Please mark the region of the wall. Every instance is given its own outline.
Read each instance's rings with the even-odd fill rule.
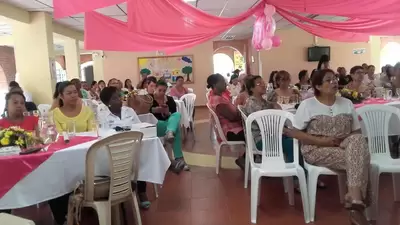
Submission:
[[[174,55],[193,55],[193,67],[194,83],[185,85],[190,88],[193,88],[197,96],[196,105],[205,105],[206,103],[205,95],[206,81],[208,76],[213,73],[213,42],[211,41],[199,45],[193,48],[173,54]],[[123,83],[125,79],[131,79],[133,84],[137,84],[139,80],[138,61],[137,62],[138,57],[143,57],[156,56],[155,52],[144,53],[134,52],[121,52],[105,51],[104,54],[105,55],[103,67],[104,73],[104,79],[107,83],[108,79],[115,78],[120,79]]]
[[[268,80],[269,76],[269,73],[274,70],[287,70],[292,76],[292,82],[297,82],[298,78],[298,72],[303,69],[307,69],[310,72],[317,67],[318,62],[307,62],[307,48],[312,46],[314,43],[314,36],[303,31],[297,28],[292,28],[294,29],[282,30],[275,32],[282,38],[282,44],[279,48],[274,48],[268,51],[260,51],[263,77]],[[346,43],[336,42],[320,38],[316,39],[319,46],[331,46],[331,60],[330,64],[332,69],[335,70],[340,66],[344,67],[349,71],[352,66],[364,63],[370,64],[372,60],[371,45],[370,43]],[[351,51],[356,48],[365,48],[366,52],[363,54],[356,55]],[[378,43],[374,42],[375,46]]]
[[[13,47],[4,46],[0,46],[0,89],[7,89],[8,85],[9,82],[15,80],[16,68],[15,60],[14,51]]]

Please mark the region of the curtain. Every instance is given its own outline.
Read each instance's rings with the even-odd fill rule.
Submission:
[[[74,15],[80,13],[88,12],[101,8],[126,2],[126,0],[53,0],[54,13],[54,17],[57,19],[60,18]]]
[[[400,24],[400,19],[383,20],[379,19],[350,19],[346,21],[341,21],[337,22],[333,21],[326,21],[316,20],[293,13],[281,8],[276,8],[278,12],[282,15],[289,16],[295,19],[311,24],[325,28],[328,28],[343,31],[361,33],[372,35],[400,35],[400,26],[397,25]]]
[[[398,0],[264,0],[269,4],[273,5],[276,7],[283,8],[290,11],[301,12],[312,14],[327,15],[341,16],[353,18],[379,19],[390,20],[396,18],[400,18],[400,5]]]
[[[169,35],[177,35],[186,36],[201,35],[218,32],[220,33],[245,20],[251,16],[257,11],[262,11],[264,7],[265,3],[262,1],[254,7],[233,18],[227,18],[211,15],[186,3],[181,0],[130,0],[128,3],[128,19],[129,29],[133,32],[139,32],[163,34],[167,39]]]
[[[344,42],[367,42],[369,39],[369,35],[352,32],[343,31],[330,28],[328,28],[302,23],[292,17],[284,12],[282,12],[278,9],[277,8],[277,12],[284,18],[298,27],[316,36],[335,41]]]
[[[207,41],[220,34],[218,33],[210,33],[206,35],[201,35],[189,37],[183,37],[180,35],[169,35],[167,39],[161,35],[135,32],[129,32],[127,23],[104,15],[96,12],[85,12],[85,49],[90,50],[95,50],[124,51],[136,51],[141,52],[161,50],[167,53],[171,53],[189,48]]]

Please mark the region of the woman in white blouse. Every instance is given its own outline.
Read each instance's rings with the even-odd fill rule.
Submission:
[[[285,129],[286,135],[299,139],[303,144],[301,150],[305,160],[310,164],[329,168],[333,170],[346,172],[348,189],[345,207],[350,211],[350,219],[352,224],[363,225],[368,223],[363,213],[365,208],[370,204],[369,181],[370,156],[366,140],[359,132],[360,128],[359,120],[351,100],[336,96],[338,89],[338,81],[333,71],[329,69],[323,69],[313,77],[312,84],[316,96],[303,101],[296,112],[294,124],[294,129]]]

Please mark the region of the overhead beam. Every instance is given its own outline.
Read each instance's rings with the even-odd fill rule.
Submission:
[[[17,7],[10,4],[4,3],[5,2],[0,2],[0,15],[13,20],[24,23],[30,23],[30,15],[27,11]]]
[[[84,41],[84,36],[83,32],[73,29],[61,24],[57,23],[53,21],[53,32],[58,35],[56,36],[61,36],[60,38],[62,39],[63,37],[62,36],[69,38],[75,39],[80,41]]]

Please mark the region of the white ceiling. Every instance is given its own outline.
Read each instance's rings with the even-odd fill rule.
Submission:
[[[199,0],[188,3],[196,7],[216,16],[227,17],[232,17],[238,15],[259,2],[259,0]],[[52,4],[53,0],[0,0],[2,1],[11,4],[29,11],[45,11],[51,13],[53,12]],[[254,22],[254,17],[252,17],[242,23],[235,26],[220,35],[220,39],[241,39],[251,36]],[[123,21],[127,21],[127,10],[126,3],[115,5],[109,7],[95,10],[103,14]],[[82,13],[65,18],[56,20],[57,22],[68,26],[75,29],[84,31],[84,17]],[[276,14],[274,17],[277,23],[277,29],[287,29],[293,27],[293,25],[281,16]],[[11,26],[0,19],[0,35],[9,35],[13,32]],[[326,20],[343,20],[343,17],[325,16],[302,14],[302,15],[311,17],[315,19]]]

